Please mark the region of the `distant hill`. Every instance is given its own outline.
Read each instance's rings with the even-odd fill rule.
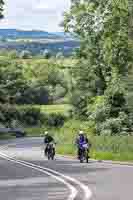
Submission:
[[[35,30],[31,30],[29,31],[25,30],[9,29],[0,29],[0,37],[4,38],[13,39],[21,39],[19,38],[23,39],[21,38],[26,39],[24,38],[37,39],[48,38],[57,39],[65,37],[65,36],[59,34],[58,36],[58,34],[50,33],[45,31]]]
[[[74,39],[74,35],[73,37],[70,33],[60,32],[53,32],[53,34],[59,37],[67,39]]]
[[[40,54],[42,52],[46,49],[50,51],[53,55],[55,55],[59,52],[62,52],[64,56],[68,56],[71,55],[75,48],[77,48],[79,45],[80,44],[76,41],[70,40],[72,41],[66,40],[68,41],[63,41],[47,42],[48,43],[40,42],[6,42],[0,43],[0,49],[14,50],[18,50],[16,51],[20,52],[24,50],[27,50],[31,52],[34,55]]]
[[[79,42],[69,34],[67,34],[62,32],[58,32],[50,33],[45,31],[35,30],[26,31],[28,30],[7,29],[0,29],[0,49],[15,50],[16,50],[19,52],[23,50],[27,50],[31,51],[33,55],[39,54],[46,49],[50,50],[54,56],[56,54],[59,52],[62,52],[64,56],[65,55],[71,55],[74,49],[78,47],[79,46]]]

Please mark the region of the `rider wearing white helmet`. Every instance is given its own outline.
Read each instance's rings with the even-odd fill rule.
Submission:
[[[85,135],[84,131],[80,130],[78,133],[78,135],[76,139],[77,150],[79,151],[77,151],[78,157],[79,159],[80,154],[81,146],[83,143],[90,144],[90,143],[87,137],[86,138],[86,133]]]

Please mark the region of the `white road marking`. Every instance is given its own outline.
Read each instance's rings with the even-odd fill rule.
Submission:
[[[8,156],[7,155],[2,153],[3,152],[0,152],[0,156],[5,159],[15,163],[17,163],[21,165],[26,166],[26,167],[34,169],[48,175],[49,176],[50,176],[60,182],[67,186],[71,192],[68,198],[68,200],[74,200],[76,197],[78,192],[75,187],[74,187],[65,180],[64,179],[53,174],[47,171],[44,171],[46,170],[42,168],[42,170],[39,166],[35,165],[33,166],[32,164],[27,162],[25,164],[24,162],[13,158]]]
[[[84,195],[84,200],[90,200],[92,196],[92,193],[88,186],[87,186],[76,179],[73,178],[63,174],[51,169],[47,168],[37,165],[34,164],[29,162],[16,159],[14,159],[14,158],[10,156],[10,157],[5,154],[2,153],[4,155],[9,158],[14,160],[18,162],[20,162],[27,165],[27,164],[31,166],[36,168],[36,167],[42,170],[46,170],[48,174],[49,173],[51,174],[52,172],[53,178],[54,176],[56,177],[55,175],[62,177],[64,182],[66,180],[67,180],[72,182],[80,187],[83,191],[85,196]],[[71,185],[67,182],[66,183],[70,185],[68,186],[67,184],[67,187],[71,190],[72,193],[71,192],[70,200],[74,200],[77,195],[77,191],[78,190],[75,189],[76,188]],[[10,144],[8,144],[6,145],[0,146],[3,148],[0,148],[0,149],[4,149],[9,147]],[[15,145],[17,144],[13,143],[10,145]],[[70,186],[72,186],[73,188],[70,189]],[[72,195],[73,193],[73,195],[75,194],[74,198]],[[53,176],[53,173],[56,174],[54,175]],[[58,176],[57,178],[59,178]],[[75,192],[74,190],[75,190],[76,190]],[[1,154],[1,151],[0,153]]]

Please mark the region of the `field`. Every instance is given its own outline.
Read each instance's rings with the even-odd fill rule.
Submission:
[[[71,108],[72,107],[68,104],[58,104],[60,105],[56,104],[58,105],[23,105],[19,106],[15,105],[20,109],[22,109],[28,107],[40,108],[40,109],[42,112],[47,114],[54,113],[67,114]]]
[[[73,49],[78,47],[79,46],[79,42],[75,40],[54,40],[54,39],[49,41],[47,40],[40,41],[40,39],[36,41],[22,41],[24,40],[16,41],[10,41],[0,42],[0,48],[1,50],[5,50],[5,49],[10,51],[14,50],[18,50],[16,51],[20,52],[26,49],[31,52],[34,56],[39,54],[40,52],[46,50],[44,49],[48,49],[54,56],[59,52],[63,52],[63,55],[68,56],[72,55]]]

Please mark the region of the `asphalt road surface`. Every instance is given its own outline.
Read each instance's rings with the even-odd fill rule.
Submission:
[[[24,139],[20,139],[5,141],[0,142],[0,199],[3,200],[133,200],[133,167],[124,165],[112,164],[108,164],[100,163],[95,161],[91,161],[87,164],[80,164],[78,160],[68,159],[61,157],[56,157],[56,161],[47,161],[43,154],[42,143],[42,138],[26,138]]]

